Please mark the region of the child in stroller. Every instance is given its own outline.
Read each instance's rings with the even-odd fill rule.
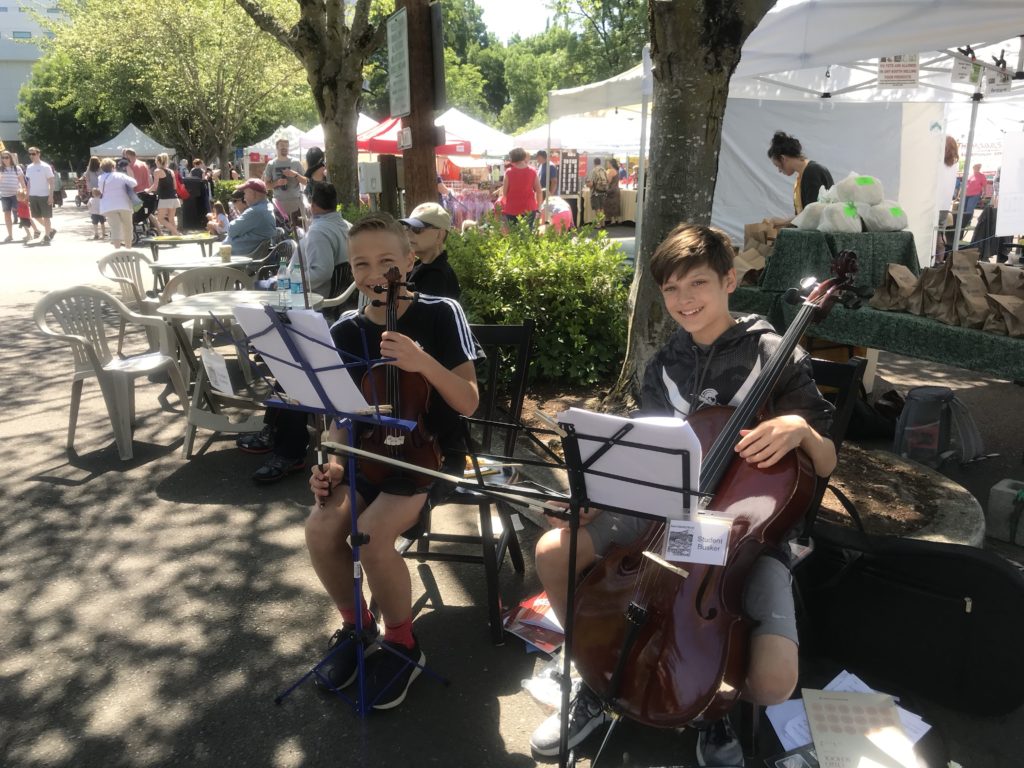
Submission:
[[[141,207],[133,213],[132,219],[133,225],[133,245],[137,244],[141,239],[158,235],[159,231],[155,214],[158,203],[157,195],[146,191],[137,193],[142,202]]]
[[[76,193],[75,202],[76,208],[84,205],[88,206],[91,197],[88,185],[88,180],[85,174],[78,176],[75,183],[76,187]]]

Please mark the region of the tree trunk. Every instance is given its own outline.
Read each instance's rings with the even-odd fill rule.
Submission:
[[[642,236],[642,252],[636,255],[636,267],[630,295],[631,312],[625,360],[618,379],[605,401],[606,409],[625,410],[636,404],[646,363],[677,326],[665,314],[659,288],[649,275],[649,261],[656,247],[678,223],[710,224],[729,80],[738,63],[743,42],[773,4],[772,0],[650,0],[648,10],[654,83],[654,97]]]
[[[356,138],[356,129],[358,117],[358,100],[361,92],[362,78],[361,71],[356,73],[356,79],[347,78],[343,75],[329,81],[323,76],[323,71],[309,69],[308,76],[324,130],[325,154],[328,176],[338,193],[339,202],[348,205],[358,204],[358,176]]]

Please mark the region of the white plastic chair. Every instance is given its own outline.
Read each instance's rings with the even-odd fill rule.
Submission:
[[[121,292],[122,302],[130,308],[141,314],[152,315],[159,301],[149,295],[145,286],[142,265],[146,264],[147,270],[152,264],[151,259],[138,251],[126,250],[118,250],[100,259],[97,263],[102,276],[117,283]],[[117,354],[121,354],[123,346],[125,326],[122,322],[118,340]],[[157,338],[150,332],[151,346]]]
[[[168,352],[168,340],[163,319],[138,314],[104,291],[82,285],[48,293],[34,307],[34,321],[44,334],[70,344],[73,353],[75,369],[73,374],[67,447],[70,451],[73,446],[84,380],[95,375],[98,381],[112,425],[120,459],[127,461],[133,457],[132,431],[135,421],[134,379],[163,370],[167,371],[183,407],[187,408],[186,388],[175,360]],[[126,357],[116,357],[110,353],[107,325],[115,318],[123,324],[130,321],[156,330],[155,337],[160,340],[160,350]]]

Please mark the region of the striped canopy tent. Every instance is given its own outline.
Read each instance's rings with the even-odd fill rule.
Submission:
[[[401,120],[397,118],[389,118],[367,131],[357,135],[357,147],[359,151],[381,154],[401,154],[402,150],[398,149],[398,140],[401,129]],[[470,154],[472,148],[469,141],[448,134],[444,144],[435,148],[436,154],[449,155],[459,155]]]

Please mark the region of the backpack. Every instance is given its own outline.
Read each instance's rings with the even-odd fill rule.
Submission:
[[[958,399],[950,388],[941,386],[923,386],[913,388],[908,392],[903,410],[896,427],[893,450],[898,455],[935,467],[953,455],[958,453],[960,462],[964,463],[987,457],[978,428],[963,402]],[[956,434],[956,450],[950,449],[952,427]]]
[[[603,166],[595,166],[592,178],[593,188],[594,192],[601,193],[606,193],[608,189],[608,181],[606,172]],[[600,173],[595,173],[596,171],[600,171]]]

